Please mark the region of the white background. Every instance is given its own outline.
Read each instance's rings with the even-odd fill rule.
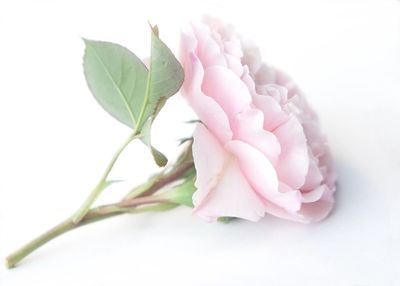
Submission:
[[[69,215],[78,207],[99,178],[112,154],[130,131],[99,108],[86,86],[81,66],[84,46],[80,37],[118,42],[144,57],[149,47],[148,20],[159,25],[162,38],[176,51],[180,28],[203,13],[215,15],[235,24],[240,32],[258,43],[266,61],[285,70],[296,80],[320,115],[321,121],[330,141],[340,179],[336,207],[332,215],[324,222],[312,225],[303,225],[268,217],[258,223],[242,222],[209,224],[191,215],[190,209],[182,208],[164,213],[123,216],[91,225],[64,235],[42,248],[11,271],[0,267],[0,285],[263,285],[352,285],[357,286],[400,285],[400,57],[400,1],[180,1],[8,1],[0,0],[0,258]],[[176,139],[191,134],[192,127],[182,122],[195,116],[178,96],[170,101],[157,122],[154,130],[155,144],[171,158],[177,154]],[[145,147],[138,143],[127,148],[111,177],[130,179],[108,190],[99,201],[104,203],[117,199],[131,186],[142,181],[156,169]]]

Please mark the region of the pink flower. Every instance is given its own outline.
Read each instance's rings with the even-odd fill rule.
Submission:
[[[194,214],[211,221],[222,216],[235,217],[256,221],[268,213],[278,217],[306,223],[321,220],[329,214],[334,203],[333,194],[335,190],[335,176],[330,166],[330,157],[325,138],[321,133],[317,117],[293,82],[283,73],[262,63],[258,49],[251,45],[243,43],[230,26],[225,26],[214,20],[207,20],[203,23],[192,24],[192,28],[182,34],[181,47],[181,58],[185,71],[185,81],[181,91],[202,122],[197,124],[194,134],[193,153],[197,175],[195,184],[197,189],[193,196]]]

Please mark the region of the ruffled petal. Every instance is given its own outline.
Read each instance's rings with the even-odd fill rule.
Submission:
[[[225,149],[232,154],[237,158],[243,172],[253,187],[258,193],[264,197],[268,198],[270,195],[278,192],[278,178],[275,169],[268,159],[259,151],[248,144],[238,140],[233,140],[225,143]]]
[[[254,105],[264,113],[264,129],[267,130],[272,131],[288,121],[290,117],[282,109],[279,103],[273,98],[271,96],[265,95],[253,94],[253,101]]]
[[[251,108],[237,115],[232,125],[232,129],[234,134],[232,139],[237,139],[249,144],[263,153],[275,167],[277,163],[278,157],[281,151],[280,145],[276,137],[273,133],[263,129],[264,115],[259,109]]]
[[[205,95],[201,90],[201,86],[203,79],[204,71],[198,58],[192,53],[186,61],[184,66],[186,78],[191,80],[186,80],[182,89],[182,93],[186,98],[193,109],[198,114],[199,118],[215,135],[221,142],[226,142],[232,138],[232,132],[229,123],[228,118],[223,110],[214,99]]]
[[[193,213],[211,221],[221,216],[234,217],[246,219],[252,221],[258,221],[264,214],[264,204],[251,187],[245,177],[242,173],[238,163],[234,158],[229,158],[225,163],[224,170],[220,173],[217,184],[209,191],[208,196],[204,199],[202,203],[194,208]]]
[[[306,175],[308,170],[309,160],[307,144],[305,136],[301,125],[295,117],[291,117],[288,121],[276,129],[274,133],[277,137],[281,145],[281,153],[277,167],[276,167],[279,179],[294,189],[299,189],[304,184]]]
[[[321,172],[318,166],[318,160],[315,158],[311,158],[310,161],[308,171],[306,176],[304,185],[301,188],[302,191],[310,191],[316,188],[322,183],[323,179],[322,173]]]
[[[198,124],[194,133],[193,154],[197,176],[195,184],[197,189],[193,196],[194,209],[194,213],[208,220],[213,220],[221,216],[239,217],[253,221],[257,221],[264,213],[264,207],[262,202],[250,185],[240,169],[239,165],[236,159],[224,150],[218,141],[202,124]]]
[[[327,186],[323,185],[321,185],[310,191],[302,193],[302,202],[305,203],[312,203],[317,201],[320,200],[327,188]]]
[[[317,222],[327,217],[331,211],[333,207],[334,201],[332,195],[334,191],[329,189],[324,185],[311,196],[310,195],[304,200],[308,200],[311,202],[303,202],[300,209],[295,212],[291,212],[279,206],[268,201],[264,203],[266,207],[266,212],[274,216],[285,219],[303,223],[308,223]],[[322,192],[322,197],[318,198]]]
[[[229,54],[225,54],[225,59],[227,63],[228,68],[233,71],[238,78],[239,78],[242,76],[243,72],[243,67],[239,59]]]
[[[251,102],[251,96],[245,84],[230,70],[226,68],[214,66],[215,67],[207,68],[204,72],[204,77],[202,86],[202,90],[206,95],[211,97],[223,108],[229,119],[233,118],[236,114],[241,112],[245,109],[248,108]]]
[[[333,195],[335,189],[330,189],[325,185],[321,185],[315,192],[318,196],[315,197],[313,202],[308,203],[304,203],[298,213],[300,217],[302,222],[310,223],[319,221],[325,218],[331,211],[333,207],[334,202]],[[321,192],[322,196],[318,199]]]
[[[260,51],[258,47],[251,42],[247,41],[242,43],[243,47],[243,53],[242,62],[243,64],[248,66],[251,73],[251,74],[255,74],[260,68],[262,63]]]
[[[282,182],[279,182],[279,195],[276,195],[274,200],[272,202],[284,209],[290,213],[294,213],[300,210],[302,201],[302,196],[300,191],[292,189],[291,187],[286,184]]]
[[[217,183],[217,179],[223,169],[224,164],[228,157],[228,155],[221,144],[203,124],[199,123],[196,126],[193,136],[194,139],[192,149],[195,167],[196,169],[196,180],[195,185],[197,189],[193,196],[193,203],[195,207],[201,204],[210,191]]]

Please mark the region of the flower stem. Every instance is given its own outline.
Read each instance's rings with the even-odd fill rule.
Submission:
[[[194,167],[194,163],[192,161],[183,162],[178,165],[170,171],[166,173],[161,172],[161,173],[153,176],[145,183],[141,185],[136,187],[131,191],[124,197],[123,201],[130,200],[137,197],[147,196],[151,195],[158,190],[164,187],[170,183],[184,177],[187,172],[191,171]]]
[[[7,257],[5,263],[7,268],[12,268],[24,258],[31,253],[43,245],[55,238],[71,230],[75,229],[84,225],[125,213],[139,213],[145,211],[161,211],[170,209],[175,207],[178,205],[166,202],[162,202],[158,199],[154,197],[143,197],[136,200],[131,200],[129,207],[120,206],[119,202],[116,204],[105,205],[97,207],[91,210],[76,224],[71,218],[69,218],[52,228],[17,250]],[[153,204],[146,207],[137,208],[138,206],[147,204]]]
[[[104,189],[105,187],[107,178],[113,167],[123,150],[135,139],[140,137],[133,132],[123,143],[117,150],[113,156],[102,176],[100,180],[83,204],[76,212],[72,217],[72,222],[76,224],[80,222],[89,210],[92,205]]]
[[[181,204],[169,199],[164,195],[167,193],[154,194],[159,190],[171,183],[180,180],[184,178],[194,170],[194,165],[191,159],[191,149],[189,148],[185,151],[184,156],[173,165],[169,171],[162,172],[153,177],[147,182],[136,188],[126,196],[119,202],[90,209],[92,205],[99,195],[105,186],[108,175],[119,156],[128,144],[139,135],[130,135],[117,151],[111,161],[98,185],[93,191],[82,206],[74,216],[67,219],[20,248],[6,258],[6,268],[12,268],[28,255],[43,245],[55,238],[69,231],[88,224],[121,214],[130,213],[138,213],[150,211],[165,211],[176,207]]]

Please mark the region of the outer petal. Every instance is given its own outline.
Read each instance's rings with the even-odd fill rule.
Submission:
[[[256,85],[263,85],[277,83],[276,80],[276,73],[274,69],[272,69],[264,63],[260,66],[260,67],[255,75],[255,81]]]
[[[201,204],[210,191],[215,185],[217,182],[218,175],[223,171],[224,164],[227,159],[228,155],[220,143],[203,124],[197,124],[193,136],[194,140],[192,149],[196,171],[197,175],[195,185],[197,189],[193,196],[193,202],[195,207]]]
[[[327,186],[326,185],[322,185],[308,192],[303,193],[302,196],[302,202],[307,203],[312,203],[317,201],[321,199],[321,198],[327,190]]]
[[[278,69],[270,67],[271,73],[275,74],[274,75],[274,83],[286,87],[288,90],[288,98],[291,98],[295,96],[300,94],[300,92],[298,88],[291,78],[284,73]]]
[[[243,47],[243,50],[244,54],[242,60],[243,64],[248,66],[250,70],[251,73],[254,74],[260,69],[262,61],[261,60],[261,56],[259,48],[253,43],[249,41],[246,41],[242,43]]]
[[[180,61],[184,64],[187,60],[189,54],[195,52],[198,42],[194,35],[192,30],[191,29],[187,29],[181,33],[180,50],[179,57],[180,55]]]
[[[232,134],[229,123],[228,118],[223,110],[214,99],[203,94],[201,90],[201,86],[203,79],[204,71],[198,58],[193,53],[189,54],[184,66],[185,70],[186,78],[182,91],[183,94],[186,98],[193,109],[197,114],[202,122],[214,133],[221,142],[225,142],[232,138]]]
[[[301,218],[302,222],[316,222],[321,220],[325,218],[331,211],[333,207],[334,202],[333,195],[335,189],[330,189],[325,185],[319,186],[318,192],[322,192],[322,197],[314,202],[308,203],[303,203],[302,207],[298,213]]]
[[[248,108],[251,102],[251,96],[247,87],[232,71],[226,68],[214,66],[205,70],[203,79],[202,90],[206,95],[211,97],[223,108],[229,119],[233,118],[234,115]]]
[[[194,213],[204,218],[211,220],[221,216],[236,217],[246,219],[252,221],[258,221],[264,214],[264,204],[251,187],[242,173],[238,163],[235,159],[232,158],[225,161],[225,165],[223,170],[219,176],[218,181],[201,204],[195,207]]]
[[[277,196],[275,201],[273,201],[274,203],[280,207],[281,207],[290,213],[294,213],[298,211],[301,207],[302,197],[301,192],[297,190],[294,190],[284,183],[283,182],[279,182],[279,192],[280,196]]]
[[[316,158],[312,158],[311,157],[309,166],[304,185],[301,188],[302,191],[310,191],[316,188],[322,183],[323,179],[322,173],[321,172],[318,166],[318,161]]]
[[[274,216],[285,219],[303,223],[307,223],[316,222],[321,220],[325,218],[331,211],[334,203],[332,193],[333,195],[334,190],[330,190],[325,187],[327,186],[321,186],[321,189],[316,192],[320,193],[322,189],[322,197],[318,200],[316,195],[315,197],[316,201],[308,203],[304,202],[299,210],[295,212],[288,211],[283,208],[269,202],[265,202],[266,208],[266,212]]]
[[[203,41],[200,43],[198,56],[202,63],[205,68],[213,66],[227,66],[227,62],[221,50],[219,45],[215,42],[215,40],[210,37],[208,37],[206,41]]]
[[[306,139],[301,125],[295,117],[291,117],[287,122],[275,130],[274,133],[277,137],[281,145],[281,154],[279,158],[279,162],[277,168],[279,179],[294,189],[299,189],[304,184],[309,164],[309,159]]]
[[[202,124],[198,124],[194,134],[193,155],[197,173],[196,184],[197,190],[193,196],[194,212],[204,218],[212,220],[220,216],[227,216],[238,217],[254,221],[258,220],[264,213],[264,207],[262,202],[255,192],[248,183],[246,178],[241,171],[237,160],[225,151],[218,141]]]
[[[209,66],[216,65],[226,65],[226,63],[222,51],[220,44],[211,37],[210,32],[211,34],[210,28],[206,25],[202,23],[192,23],[192,32],[195,37],[198,41],[196,48],[196,50],[191,50],[196,53],[202,64],[205,68]]]

